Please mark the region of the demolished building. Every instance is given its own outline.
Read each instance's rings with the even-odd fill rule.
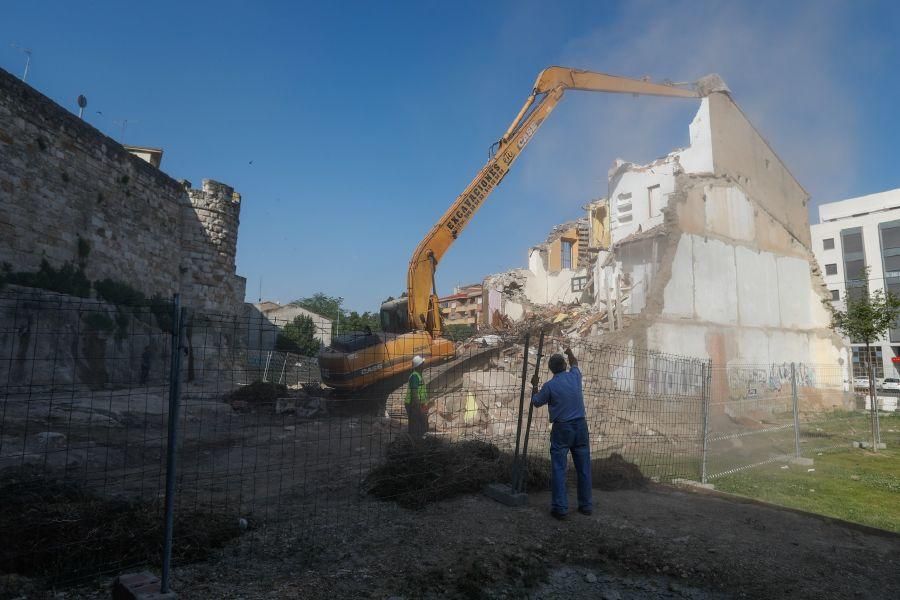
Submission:
[[[587,217],[553,227],[545,242],[529,248],[528,269],[516,269],[489,276],[483,281],[484,296],[482,322],[501,327],[513,321],[519,321],[539,306],[590,302],[592,298],[589,282],[597,255],[597,248],[591,245],[591,224]]]
[[[643,166],[617,159],[609,173],[608,199],[589,204],[583,221],[595,259],[591,263],[583,296],[540,297],[534,290],[541,273],[530,260],[528,269],[488,277],[485,288],[506,301],[489,300],[489,307],[502,309],[510,322],[527,317],[528,309],[541,310],[523,303],[521,311],[515,306],[516,294],[535,305],[588,302],[597,313],[605,313],[601,326],[587,329],[590,334],[602,333],[610,342],[636,348],[713,360],[714,365],[802,362],[847,366],[847,353],[842,341],[829,329],[830,317],[822,302],[829,298],[811,252],[807,205],[810,197],[735,103],[726,89],[705,96],[690,126],[690,145]]]
[[[807,205],[810,197],[725,91],[706,96],[690,126],[690,146],[644,166],[617,161],[609,178],[612,244],[610,254],[595,266],[596,303],[607,296],[624,298],[621,312],[633,320],[615,334],[617,338],[636,347],[712,359],[714,364],[800,362],[847,365],[847,354],[842,342],[829,328],[830,316],[823,304],[828,297],[811,252]]]

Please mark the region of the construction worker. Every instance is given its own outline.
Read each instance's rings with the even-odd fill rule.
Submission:
[[[405,400],[405,406],[408,417],[408,433],[415,439],[421,439],[425,434],[428,427],[428,406],[427,391],[422,373],[425,360],[421,355],[415,355],[412,360],[413,371],[409,377],[407,394]]]
[[[563,520],[568,512],[568,502],[566,486],[566,472],[569,451],[571,452],[577,476],[578,511],[586,516],[592,514],[592,491],[589,434],[587,425],[582,386],[582,375],[578,367],[578,363],[571,349],[567,348],[564,352],[568,358],[569,369],[567,371],[566,358],[557,352],[549,358],[548,365],[553,375],[538,391],[539,379],[537,371],[532,379],[532,404],[537,407],[547,404],[551,423],[551,485],[552,493],[551,516]]]

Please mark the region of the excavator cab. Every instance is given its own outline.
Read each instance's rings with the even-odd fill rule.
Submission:
[[[411,331],[408,316],[408,297],[404,297],[397,299],[388,301],[382,304],[380,314],[381,327],[384,332],[401,334]]]

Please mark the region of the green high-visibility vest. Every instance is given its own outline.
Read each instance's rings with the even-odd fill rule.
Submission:
[[[405,400],[405,404],[408,405],[412,403],[414,391],[415,389],[418,397],[417,399],[419,404],[427,404],[427,391],[422,377],[420,373],[415,371],[410,375],[408,388]]]

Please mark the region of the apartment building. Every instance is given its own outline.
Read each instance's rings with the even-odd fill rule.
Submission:
[[[482,284],[473,284],[465,286],[456,287],[454,293],[439,299],[440,309],[445,325],[464,325],[477,326],[479,322],[479,314],[482,308]]]
[[[811,226],[812,247],[833,302],[842,309],[847,294],[853,294],[867,283],[871,290],[884,289],[900,296],[900,188],[821,205],[819,209],[819,223]],[[900,322],[870,350],[870,356],[866,356],[864,344],[851,339],[853,376],[865,376],[867,363],[871,360],[874,364],[877,378],[898,377],[900,362]],[[868,267],[868,278],[865,274]]]

